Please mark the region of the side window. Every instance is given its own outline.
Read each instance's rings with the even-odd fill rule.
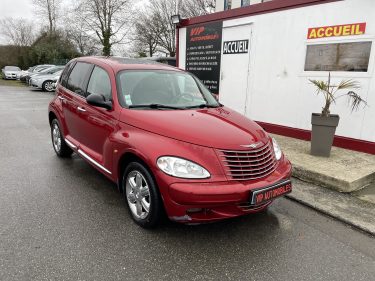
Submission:
[[[88,73],[92,68],[91,64],[81,62],[77,62],[70,74],[66,85],[66,88],[82,96],[86,95],[85,94],[85,83]]]
[[[313,45],[308,45],[307,50],[304,71],[340,71],[363,72],[367,72],[370,58],[371,48],[372,42],[351,42],[349,43],[332,43]]]
[[[65,67],[63,72],[61,76],[60,75],[60,79],[59,83],[63,86],[66,87],[67,81],[70,71],[74,65],[74,61],[70,62],[69,62],[66,67]]]
[[[87,92],[91,94],[100,94],[104,96],[106,100],[112,100],[111,87],[110,79],[108,73],[103,69],[99,67],[95,66],[94,70],[93,71],[88,85]]]

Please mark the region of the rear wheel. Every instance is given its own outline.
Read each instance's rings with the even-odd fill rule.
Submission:
[[[123,181],[122,181],[125,199],[126,203],[134,221],[139,225],[145,228],[151,228],[156,226],[161,221],[162,213],[162,201],[156,183],[151,174],[145,166],[138,162],[131,162],[126,168],[123,175]]]
[[[70,156],[73,152],[73,150],[67,145],[61,132],[59,124],[57,120],[58,119],[53,119],[51,123],[51,135],[53,147],[56,153],[59,157],[66,157]]]
[[[42,85],[42,90],[45,91],[50,92],[54,91],[54,87],[53,84],[55,84],[51,81],[45,81]]]

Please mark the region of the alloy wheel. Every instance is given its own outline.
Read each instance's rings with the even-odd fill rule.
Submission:
[[[128,175],[126,181],[126,197],[131,211],[134,216],[139,219],[143,219],[147,217],[150,211],[150,192],[148,184],[144,176],[138,170],[132,170]]]
[[[53,124],[52,131],[53,144],[56,151],[59,152],[60,152],[61,148],[61,135],[60,130],[57,124]]]
[[[47,81],[49,82],[45,82],[45,88],[48,92],[52,92],[53,90],[53,82]]]

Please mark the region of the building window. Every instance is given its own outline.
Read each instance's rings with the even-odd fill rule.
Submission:
[[[312,45],[307,45],[307,50],[304,71],[341,71],[364,72],[368,72],[368,67],[372,42],[353,42],[351,43],[336,43]]]
[[[241,0],[241,7],[248,6],[250,5],[250,0]]]
[[[230,10],[232,6],[232,0],[224,0],[224,10]]]

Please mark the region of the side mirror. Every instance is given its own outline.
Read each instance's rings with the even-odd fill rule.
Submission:
[[[103,95],[95,94],[89,94],[89,96],[87,96],[86,100],[88,104],[98,107],[100,107],[104,108],[108,110],[112,109],[112,102],[110,101],[106,101],[104,96]]]

